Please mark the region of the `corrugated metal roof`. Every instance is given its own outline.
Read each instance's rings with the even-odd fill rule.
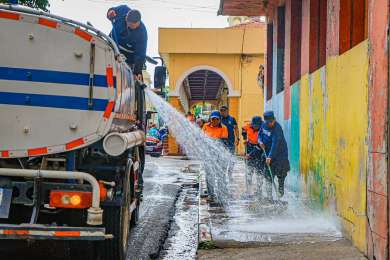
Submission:
[[[223,85],[224,81],[222,77],[216,73],[212,71],[208,70],[199,70],[190,74],[187,78],[183,83],[190,95],[191,100],[213,100],[217,99],[220,89]]]

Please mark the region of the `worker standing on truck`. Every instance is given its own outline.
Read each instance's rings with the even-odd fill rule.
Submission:
[[[119,6],[110,8],[107,13],[107,17],[112,23],[113,27],[110,35],[118,45],[120,51],[126,58],[127,64],[132,68],[135,78],[142,81],[142,72],[146,59],[147,39],[148,41],[147,31],[145,26],[141,19],[141,13],[137,10],[131,9],[126,5],[121,5]]]
[[[209,122],[203,125],[203,131],[205,135],[211,138],[220,142],[220,146],[225,144],[228,138],[228,130],[226,126],[221,123],[221,113],[218,111],[212,111],[210,115]],[[224,185],[225,183],[224,178],[216,178],[216,170],[218,170],[218,167],[216,167],[216,164],[224,164],[229,162],[224,162],[219,159],[221,158],[209,158],[210,161],[205,162],[206,182],[209,196],[213,199],[215,195],[214,190],[215,185]]]
[[[273,180],[272,177],[277,176],[279,185],[278,191],[280,196],[284,196],[284,184],[286,176],[290,169],[290,165],[288,157],[288,149],[287,145],[282,128],[279,123],[275,120],[274,111],[266,111],[264,114],[264,121],[259,134],[259,139],[258,139],[260,147],[265,151],[266,159],[266,164],[271,167],[266,167],[266,171],[268,171],[265,175],[268,184],[267,187],[267,194],[269,199],[273,198],[272,197],[272,184]],[[271,172],[269,172],[270,168]]]
[[[242,134],[245,146],[246,156],[245,154],[245,159],[247,163],[246,180],[247,190],[249,190],[249,187],[252,183],[252,178],[254,172],[257,178],[257,193],[261,195],[262,193],[263,175],[265,159],[264,158],[263,152],[258,145],[258,138],[261,126],[262,126],[263,122],[262,118],[259,116],[254,116],[250,123],[246,124],[242,129]]]

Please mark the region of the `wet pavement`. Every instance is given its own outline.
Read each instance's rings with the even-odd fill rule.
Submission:
[[[141,205],[139,222],[131,232],[130,242],[128,252],[128,259],[193,259],[196,253],[197,241],[197,216],[198,212],[197,201],[197,196],[198,190],[196,186],[197,172],[187,171],[190,161],[167,157],[163,158],[149,158],[145,167],[144,178],[145,187],[144,192],[144,199]]]
[[[169,232],[168,237],[160,254],[160,259],[164,260],[189,259],[195,259],[198,241],[198,188],[191,185],[187,186],[184,186],[177,201],[175,215]]]
[[[215,259],[222,260],[241,260],[245,259],[258,260],[287,260],[291,259],[304,260],[363,260],[367,259],[356,248],[352,246],[350,242],[345,240],[341,240],[333,242],[303,243],[297,244],[288,244],[257,247],[227,248],[222,249],[204,250],[198,251],[198,260],[211,260]]]
[[[213,241],[224,243],[228,242],[231,244],[235,242],[260,242],[257,244],[300,242],[309,242],[332,241],[337,240],[342,238],[337,217],[333,216],[330,212],[321,212],[312,210],[308,207],[308,203],[304,197],[299,197],[297,193],[287,191],[284,197],[279,200],[274,193],[275,202],[271,203],[260,199],[265,197],[264,190],[262,193],[262,197],[257,194],[257,185],[255,176],[252,177],[253,181],[248,194],[245,182],[245,175],[246,169],[243,161],[238,161],[234,168],[233,177],[233,181],[229,183],[227,188],[230,195],[227,206],[224,208],[212,205],[208,205],[208,207],[201,207],[201,211],[208,210],[207,215],[202,212],[200,214],[206,216],[208,220],[210,229],[210,235]]]
[[[198,249],[198,259],[282,259],[318,259],[322,260],[329,259],[367,259],[348,241],[343,239],[338,219],[331,211],[319,211],[309,207],[314,203],[301,195],[289,190],[296,190],[295,187],[287,186],[287,192],[282,199],[277,198],[275,192],[273,204],[264,200],[264,192],[258,192],[257,178],[253,175],[253,181],[248,190],[246,183],[246,169],[244,161],[238,161],[234,168],[233,179],[227,186],[230,195],[225,208],[220,207],[214,203],[209,203],[207,198],[201,194],[206,193],[204,177],[200,182],[201,188],[200,213],[200,237],[201,245],[205,245],[210,250]],[[297,183],[296,180],[289,179],[287,183]]]
[[[203,173],[197,162],[174,157],[152,158],[148,157],[144,175],[145,188],[143,201],[141,205],[139,222],[131,231],[128,249],[128,260],[155,259],[184,260],[197,259],[341,259],[365,259],[348,241],[342,239],[336,218],[326,213],[313,211],[307,208],[305,198],[296,196],[295,192],[288,192],[284,198],[283,207],[267,204],[257,198],[255,178],[248,197],[245,181],[245,165],[239,161],[235,166],[233,174],[233,180],[225,187],[229,194],[228,205],[224,208],[209,203],[203,193],[204,185],[204,176],[199,178],[199,171]],[[55,250],[48,244],[44,250],[23,250],[15,251],[7,250],[7,254],[0,255],[0,259],[51,259],[55,260],[70,259],[77,259],[70,256],[65,245],[62,251]],[[198,250],[198,241],[212,241],[211,246],[219,248],[208,250]],[[202,197],[199,198],[199,180]],[[36,248],[33,243],[31,248]],[[36,251],[38,255],[32,255]]]

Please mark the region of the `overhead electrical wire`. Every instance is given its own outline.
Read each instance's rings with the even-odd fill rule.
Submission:
[[[171,9],[176,10],[180,10],[196,12],[205,13],[216,13],[217,7],[210,6],[196,5],[181,3],[175,1],[165,0],[133,0],[131,1],[126,1],[131,3],[132,2],[138,6],[140,7],[147,8],[151,8],[156,7],[156,5],[162,6]],[[89,2],[98,3],[117,3],[124,2],[124,1],[118,0],[88,0]],[[172,6],[167,6],[167,5],[171,5]]]

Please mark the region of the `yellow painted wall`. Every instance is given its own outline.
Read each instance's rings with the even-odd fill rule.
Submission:
[[[169,63],[167,64],[168,68],[169,76],[170,93],[174,92],[178,86],[176,86],[177,80],[181,78],[185,73],[194,67],[207,65],[208,66],[214,67],[222,71],[228,77],[232,84],[235,90],[239,90],[240,80],[240,55],[228,54],[181,54],[174,53],[169,55]]]
[[[314,73],[301,77],[300,86],[300,167],[306,181],[308,193],[325,205],[335,198],[337,210],[342,219],[344,232],[362,252],[366,252],[366,180],[368,147],[366,143],[368,124],[368,42],[366,41],[338,57],[332,57],[327,60],[327,65]]]
[[[195,53],[224,54],[255,54],[264,53],[265,47],[265,41],[263,41],[265,33],[265,26],[258,28],[204,28],[200,29],[194,28],[159,28],[159,53]]]
[[[255,57],[250,57],[243,60],[242,65],[242,84],[240,83],[241,87],[242,87],[240,91],[241,95],[239,99],[239,109],[237,117],[236,117],[240,130],[245,123],[251,120],[254,115],[262,116],[264,111],[264,98],[263,91],[257,83],[257,76],[259,69],[259,65],[265,63],[263,56],[257,56]],[[242,141],[239,148],[239,152],[242,154],[244,151],[244,146]]]
[[[179,154],[179,146],[176,142],[174,137],[172,135],[168,135],[168,140],[169,154]],[[170,97],[169,100],[170,104],[174,107],[179,111],[184,113],[184,110],[178,97]]]

